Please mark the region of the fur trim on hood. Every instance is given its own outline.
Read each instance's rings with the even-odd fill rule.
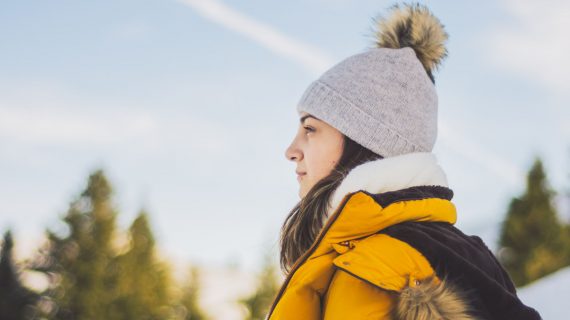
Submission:
[[[398,190],[416,186],[433,185],[448,187],[446,176],[442,168],[438,164],[435,154],[428,152],[417,152],[397,156],[379,159],[362,164],[352,169],[337,188],[332,197],[327,217],[336,209],[346,194],[361,190],[374,194]]]

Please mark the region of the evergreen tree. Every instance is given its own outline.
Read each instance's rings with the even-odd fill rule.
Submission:
[[[117,257],[116,262],[118,290],[113,305],[114,318],[122,319],[166,319],[173,312],[170,292],[171,282],[168,266],[156,258],[155,240],[148,221],[148,214],[142,210],[129,229],[130,246],[127,252]]]
[[[570,184],[567,184],[564,189],[562,193],[564,202],[562,215],[564,218],[562,230],[564,240],[565,244],[565,249],[567,265],[570,265]],[[567,173],[567,183],[570,182],[570,169]],[[568,163],[570,166],[570,146],[568,149]]]
[[[31,318],[32,313],[34,309],[34,305],[38,299],[38,295],[26,288],[21,284],[16,265],[13,260],[13,239],[10,231],[5,233],[3,243],[0,252],[0,319],[7,320],[19,320]]]
[[[71,203],[67,213],[63,219],[69,231],[67,235],[62,236],[48,230],[47,235],[48,241],[41,254],[35,263],[35,270],[46,272],[51,278],[50,288],[43,294],[43,300],[52,307],[45,311],[47,319],[113,319],[104,315],[114,296],[113,292],[117,286],[115,272],[111,269],[114,252],[112,241],[116,230],[116,213],[111,202],[112,189],[102,170],[98,170],[90,175],[86,188],[77,199]]]
[[[499,241],[500,253],[499,258],[517,286],[523,286],[533,281],[570,264],[568,251],[570,250],[563,226],[559,221],[552,199],[554,193],[549,187],[541,160],[537,158],[528,174],[527,179],[526,191],[522,196],[511,200],[506,218],[502,225],[501,233]]]
[[[184,318],[177,313],[183,303],[190,311],[191,319],[203,319],[192,299],[197,299],[197,291],[193,291],[182,299],[173,299],[171,273],[169,265],[159,259],[154,238],[146,211],[141,211],[130,227],[128,233],[128,245],[120,247],[115,240],[120,239],[116,224],[117,213],[112,204],[112,189],[102,170],[98,170],[90,175],[86,189],[71,203],[67,212],[63,218],[67,231],[64,235],[47,230],[47,242],[31,265],[34,270],[44,272],[50,280],[49,288],[42,293],[36,318],[66,320],[89,320],[94,319],[117,320],[135,319],[139,320],[170,319]]]
[[[273,263],[270,251],[265,254],[262,269],[258,276],[257,287],[255,291],[250,295],[239,300],[239,303],[243,304],[247,309],[249,313],[246,319],[249,320],[264,320],[266,315],[268,312],[271,304],[279,289],[279,286],[277,276],[277,266]]]
[[[202,309],[199,305],[198,299],[200,295],[200,288],[201,286],[199,281],[200,277],[200,272],[198,268],[194,266],[190,268],[187,279],[187,284],[182,288],[183,292],[182,297],[180,301],[180,306],[182,310],[182,315],[181,319],[186,320],[205,320],[209,318]]]

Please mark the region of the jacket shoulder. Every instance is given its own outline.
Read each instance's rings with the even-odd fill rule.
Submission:
[[[448,319],[475,319],[468,314],[468,303],[458,290],[444,278],[439,278],[436,274],[429,261],[423,254],[407,243],[386,234],[378,233],[359,240],[351,241],[347,244],[351,249],[341,254],[332,261],[337,269],[372,286],[390,293],[392,301],[390,313],[392,319],[413,319],[422,318],[429,319],[441,317]],[[347,296],[361,296],[361,291],[370,290],[363,286],[354,286],[349,290],[344,290]],[[377,302],[381,305],[385,302]]]
[[[332,246],[341,254],[332,261],[335,267],[355,276],[373,285],[389,291],[399,292],[409,283],[415,283],[415,281],[423,279],[433,275],[434,271],[429,262],[421,253],[405,242],[385,234],[378,233],[359,240],[348,241],[347,246],[352,248],[343,253],[338,246]]]

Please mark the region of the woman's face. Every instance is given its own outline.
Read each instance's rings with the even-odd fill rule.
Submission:
[[[314,185],[321,179],[329,174],[339,161],[342,154],[344,139],[343,134],[336,129],[324,122],[307,113],[304,112],[300,114],[300,124],[297,133],[292,142],[285,152],[286,157],[297,164],[296,168],[297,178],[300,184],[299,195],[302,199]]]

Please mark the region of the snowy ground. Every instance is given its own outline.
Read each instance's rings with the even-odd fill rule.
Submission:
[[[553,274],[543,278],[538,281],[518,290],[518,294],[521,300],[526,304],[536,309],[545,320],[560,320],[569,319],[568,304],[570,300],[570,267],[567,267]]]
[[[205,310],[214,319],[240,320],[245,318],[247,312],[245,308],[237,303],[238,298],[248,295],[254,290],[255,276],[238,269],[224,268],[208,268],[208,270],[203,270],[202,285],[203,286],[201,300],[201,304]]]

